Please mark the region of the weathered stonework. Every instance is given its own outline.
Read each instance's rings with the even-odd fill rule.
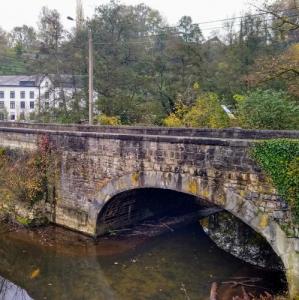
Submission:
[[[0,146],[27,149],[35,149],[39,135],[47,135],[52,147],[61,154],[60,177],[56,187],[57,199],[53,222],[93,236],[97,235],[97,221],[103,207],[114,196],[122,192],[138,188],[157,188],[168,189],[194,195],[219,206],[232,213],[263,236],[281,258],[285,266],[292,297],[299,296],[299,238],[295,236],[288,237],[281,225],[290,217],[286,203],[278,197],[272,185],[249,155],[249,147],[255,139],[281,137],[299,138],[299,132],[255,131],[248,131],[237,129],[220,130],[147,128],[71,126],[20,124],[0,124]]]

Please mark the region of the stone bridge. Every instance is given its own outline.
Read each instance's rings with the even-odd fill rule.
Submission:
[[[47,136],[51,145],[60,154],[61,160],[59,176],[55,187],[56,199],[55,213],[53,215],[53,222],[89,235],[95,236],[103,232],[99,222],[101,214],[112,198],[126,191],[147,188],[154,188],[172,190],[195,196],[228,211],[247,224],[266,239],[284,263],[292,297],[299,297],[299,238],[286,235],[282,225],[289,214],[286,203],[279,198],[271,183],[249,155],[249,148],[255,140],[275,138],[299,138],[299,131],[256,131],[237,129],[214,130],[210,129],[189,129],[165,128],[85,126],[67,125],[69,126],[16,123],[0,123],[0,146],[28,150],[37,150],[39,136]]]

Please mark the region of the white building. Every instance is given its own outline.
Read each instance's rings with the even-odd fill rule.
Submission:
[[[51,107],[58,107],[63,105],[66,103],[65,99],[74,98],[76,93],[82,90],[82,83],[79,76],[63,75],[59,76],[59,81],[56,76],[51,75],[47,76],[43,75],[32,75],[30,76],[0,76],[0,120],[16,121],[25,120],[30,120],[34,114],[44,111]]]

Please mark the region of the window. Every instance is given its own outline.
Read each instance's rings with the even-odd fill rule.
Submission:
[[[21,109],[25,109],[26,105],[25,106],[25,101],[21,101],[20,103],[20,107]]]
[[[25,91],[21,91],[20,93],[20,97],[21,99],[25,99]]]
[[[46,81],[45,83],[45,87],[48,87],[49,85],[50,84]]]
[[[30,91],[30,99],[34,99],[34,91]]]
[[[11,114],[10,116],[10,120],[14,121],[15,119],[15,114]]]
[[[30,103],[30,109],[34,109],[35,103],[36,102],[32,101]]]
[[[35,81],[21,81],[19,82],[20,86],[34,86],[35,85]]]
[[[10,99],[15,99],[15,91],[10,91]]]
[[[15,109],[15,101],[10,101],[10,109]]]
[[[5,116],[4,113],[0,112],[0,121],[1,121],[5,120]]]
[[[45,108],[48,109],[49,107],[49,102],[45,102]]]
[[[45,92],[45,99],[49,99],[49,92]]]
[[[4,101],[0,101],[0,109],[4,109]]]
[[[4,91],[0,91],[0,98],[3,99],[4,97]]]

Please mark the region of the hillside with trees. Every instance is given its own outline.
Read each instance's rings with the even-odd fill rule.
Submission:
[[[171,27],[159,12],[143,4],[128,6],[112,1],[108,4],[97,7],[92,18],[83,22],[69,33],[64,29],[59,12],[44,7],[40,14],[39,25],[37,29],[24,25],[14,28],[10,33],[0,29],[0,75],[27,74],[55,74],[58,82],[61,74],[80,75],[85,87],[77,99],[65,99],[68,104],[58,108],[51,108],[42,115],[36,116],[36,121],[67,122],[80,122],[87,119],[88,43],[88,28],[91,28],[94,41],[94,66],[95,90],[97,94],[95,122],[99,121],[103,124],[130,124],[202,127],[220,128],[233,126],[264,129],[299,129],[299,8],[293,0],[278,0],[270,5],[264,5],[240,16],[230,18],[220,23],[194,24],[190,16],[183,16],[176,26]],[[235,117],[230,119],[220,105],[228,107]],[[82,97],[87,100],[85,107],[78,103]]]

